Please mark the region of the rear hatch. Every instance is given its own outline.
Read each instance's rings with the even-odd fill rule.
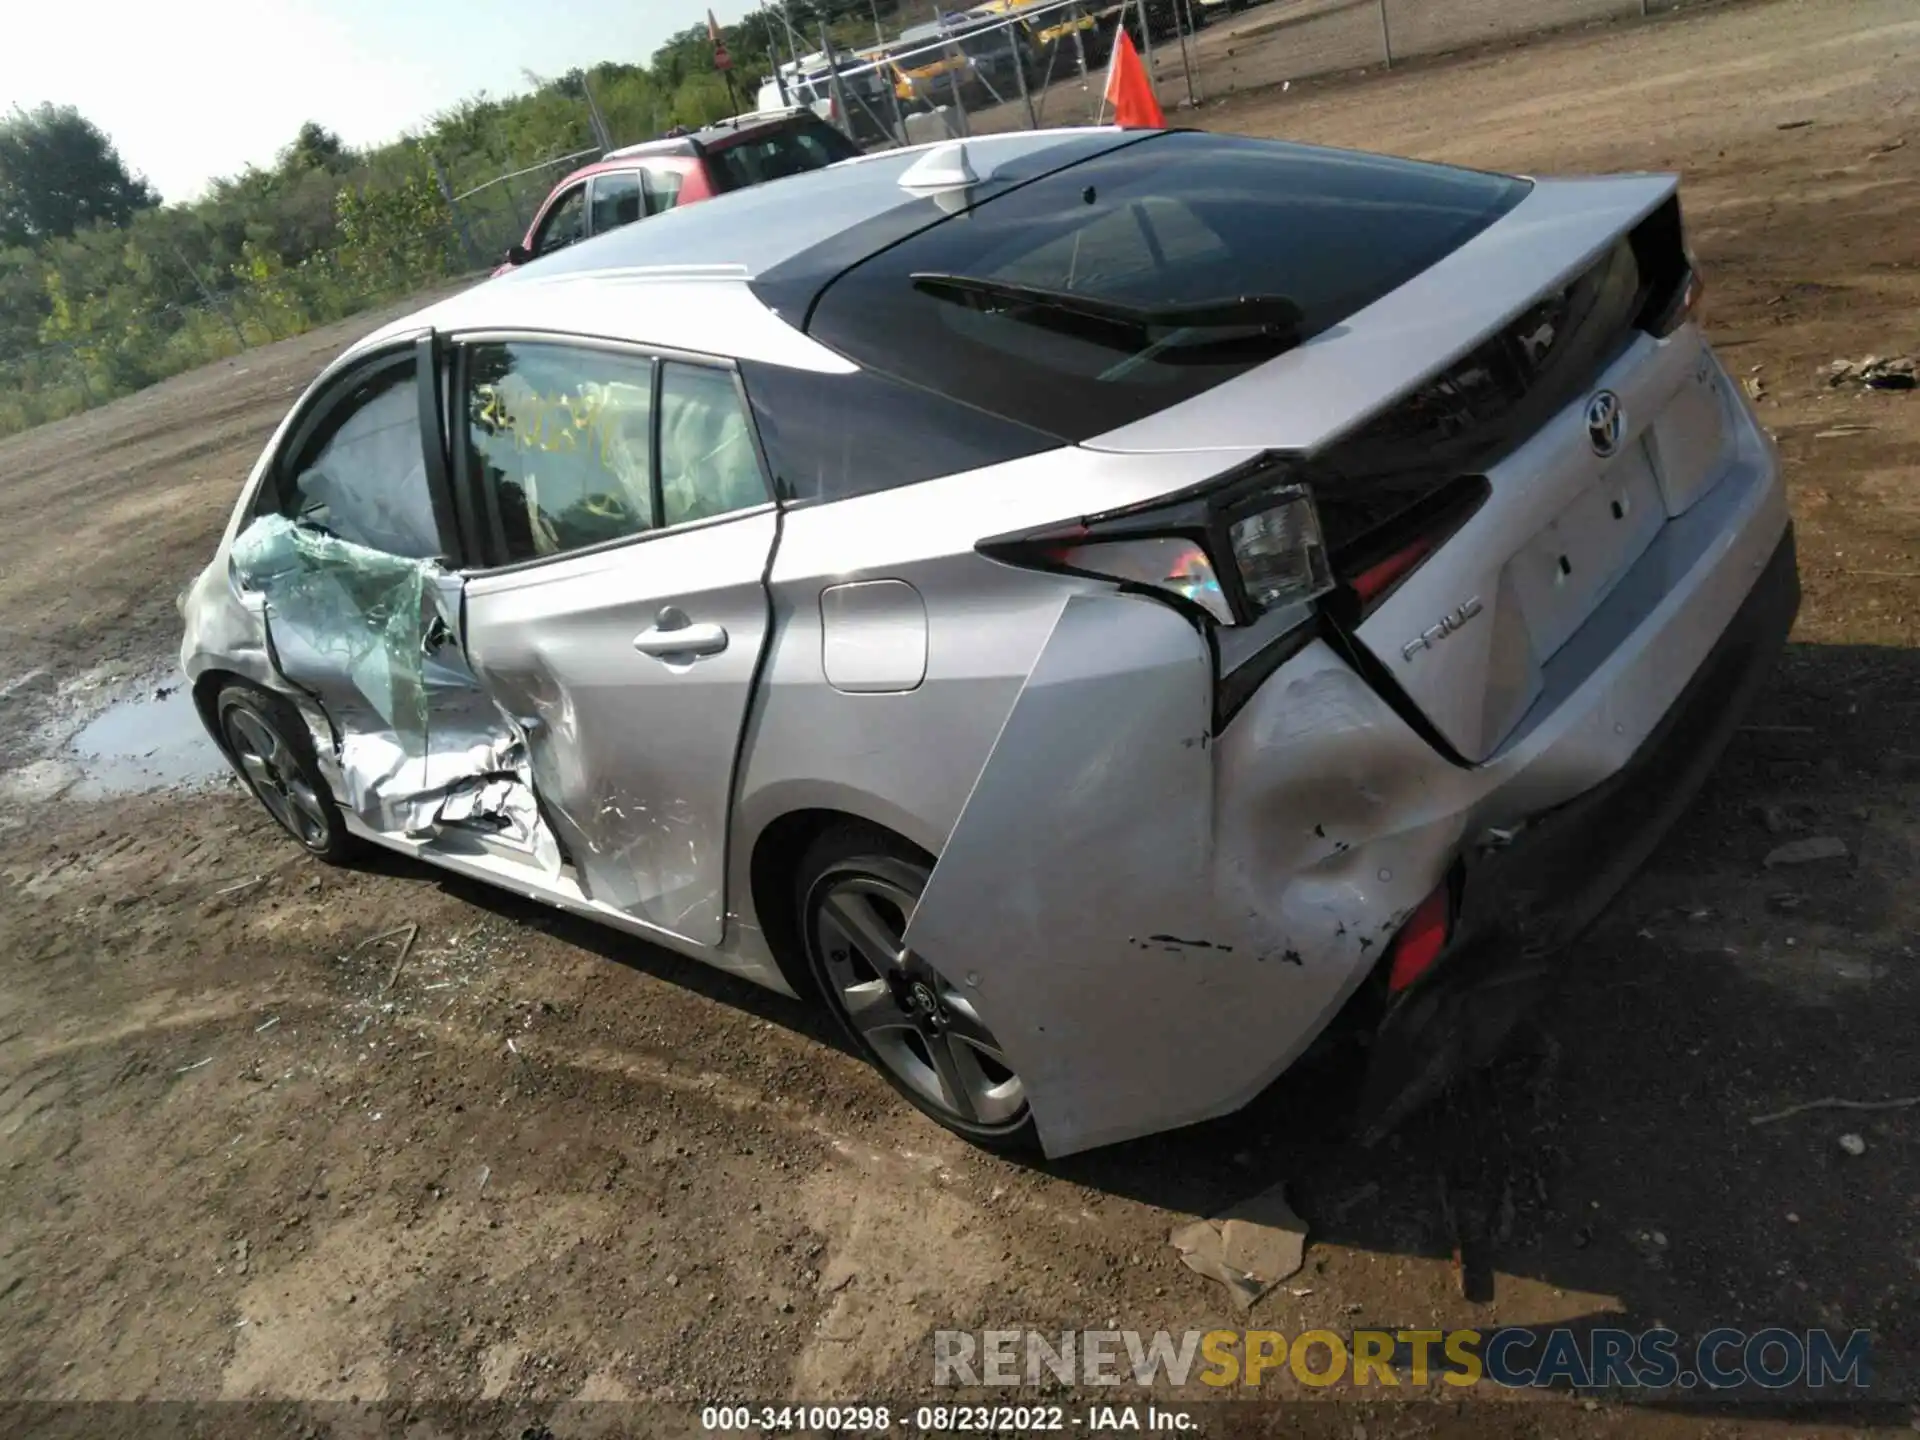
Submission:
[[[1176,133],[1117,148],[974,207],[847,271],[817,301],[808,331],[858,362],[1088,448],[1123,452],[1265,451],[1276,482],[1306,484],[1318,510],[1337,587],[1320,605],[1355,663],[1438,747],[1472,763],[1491,757],[1550,686],[1549,664],[1619,583],[1668,517],[1683,511],[1720,470],[1729,414],[1724,378],[1684,319],[1694,287],[1671,176],[1541,182],[1238,137]]]

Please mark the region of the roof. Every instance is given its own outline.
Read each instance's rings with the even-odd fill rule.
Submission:
[[[485,282],[378,330],[352,348],[358,352],[429,328],[450,333],[492,330],[543,332],[613,339],[818,371],[849,373],[857,368],[780,318],[748,287],[743,270],[723,265],[592,270],[535,277],[524,283]]]
[[[731,142],[742,136],[779,125],[808,113],[802,107],[792,106],[781,109],[749,112],[707,125],[696,131],[653,139],[609,151],[582,172],[613,161],[657,154],[685,154]]]
[[[850,229],[907,207],[933,205],[899,189],[898,178],[933,145],[922,145],[884,151],[742,189],[646,219],[531,262],[491,283],[498,285],[529,283],[542,276],[593,270],[732,265],[754,278]],[[965,143],[984,195],[1143,134],[1106,127],[1013,132],[972,138]],[[926,222],[939,218],[936,206]]]
[[[899,177],[932,146],[917,146],[878,153],[736,191],[609,232],[518,268],[384,327],[355,346],[355,351],[421,330],[534,329],[619,339],[819,370],[850,370],[853,366],[797,329],[815,294],[841,272],[888,244],[947,218],[952,206],[899,188]],[[968,199],[982,200],[1067,165],[1152,133],[1091,127],[977,137],[965,143],[979,180]]]

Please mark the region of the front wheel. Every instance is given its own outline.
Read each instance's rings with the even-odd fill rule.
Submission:
[[[903,1096],[931,1118],[969,1141],[995,1151],[1038,1149],[1037,1135],[1021,1080],[1008,1064],[1001,1045],[981,1019],[970,992],[904,946],[904,931],[928,877],[928,866],[900,841],[864,826],[850,825],[825,833],[807,853],[798,881],[802,929],[810,972],[849,1038]]]
[[[249,685],[231,685],[220,691],[215,704],[220,733],[246,784],[280,826],[318,859],[337,864],[352,858],[360,849],[358,839],[348,831],[326,781],[320,774],[305,728],[287,703]]]

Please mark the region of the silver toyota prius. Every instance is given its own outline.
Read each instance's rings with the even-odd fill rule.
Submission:
[[[1696,324],[1700,286],[1671,175],[1528,179],[1223,134],[1084,129],[1021,133],[872,155],[654,218],[560,252],[379,330],[332,363],[287,415],[248,479],[214,559],[186,593],[183,662],[207,726],[252,791],[300,845],[333,862],[371,842],[535,898],[832,1009],[854,1044],[921,1111],[978,1144],[1065,1154],[1234,1111],[1326,1035],[1366,1040],[1348,1099],[1359,1134],[1377,1135],[1499,1044],[1521,1008],[1692,797],[1785,641],[1800,595],[1777,456]]]

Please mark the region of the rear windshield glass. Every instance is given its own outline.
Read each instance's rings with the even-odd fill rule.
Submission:
[[[709,162],[721,179],[723,190],[743,188],[785,176],[816,170],[863,153],[840,132],[825,124],[816,126],[795,126],[760,134],[709,152]]]
[[[1442,259],[1518,203],[1529,186],[1511,177],[1242,137],[1174,132],[1066,168],[940,223],[850,270],[826,290],[807,329],[859,363],[1067,440],[1083,440],[1156,412],[1235,376],[1338,323]]]

